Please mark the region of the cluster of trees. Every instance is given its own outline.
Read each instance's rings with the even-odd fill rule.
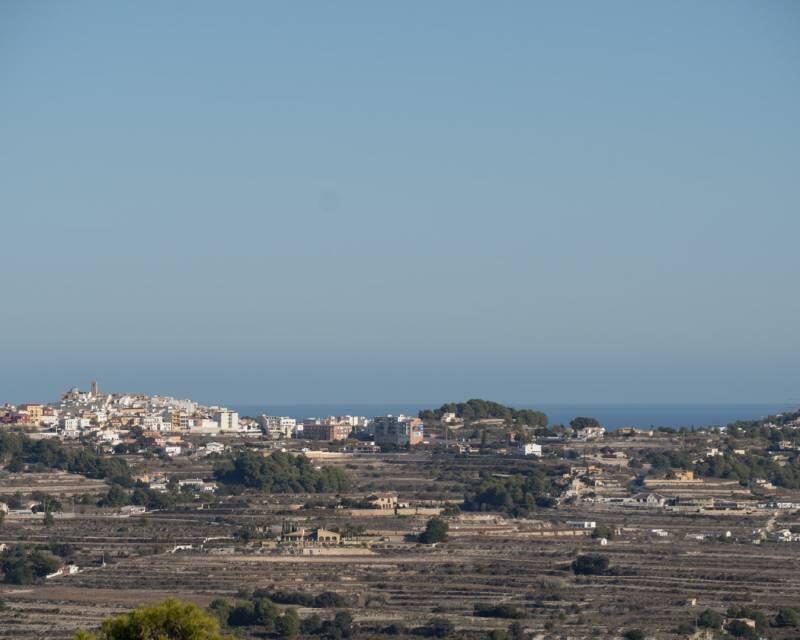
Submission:
[[[785,466],[777,462],[767,453],[760,453],[751,450],[747,455],[736,455],[726,451],[719,455],[709,456],[695,462],[695,456],[686,451],[674,450],[646,450],[640,452],[638,456],[631,459],[629,466],[636,468],[646,464],[651,465],[649,475],[668,476],[675,469],[692,470],[697,477],[709,477],[736,480],[745,485],[756,479],[768,480],[774,484],[789,489],[800,489],[800,460],[795,454]]]
[[[596,554],[588,554],[584,555],[579,555],[571,564],[571,568],[576,575],[607,575],[609,568],[609,559],[604,556]]]
[[[787,607],[779,608],[771,622],[763,611],[749,606],[730,606],[724,614],[709,608],[700,613],[696,620],[697,627],[718,630],[724,627],[728,634],[735,637],[758,638],[770,626],[784,628],[794,628],[800,625],[797,610]],[[745,622],[744,619],[751,620],[755,623],[755,629]]]
[[[776,485],[789,489],[800,489],[800,465],[796,456],[786,464],[782,466],[768,455],[751,452],[745,456],[734,455],[727,453],[715,456],[710,456],[694,465],[694,471],[697,476],[713,477],[731,479],[735,479],[745,485],[755,479],[766,479]]]
[[[254,489],[268,493],[321,493],[346,491],[350,485],[350,479],[345,470],[331,466],[316,470],[310,460],[304,456],[278,452],[266,457],[260,453],[247,451],[219,463],[215,468],[215,476],[222,484]]]
[[[788,412],[778,415],[773,415],[762,419],[750,420],[740,420],[727,425],[727,431],[729,435],[737,436],[744,434],[750,437],[769,437],[769,433],[774,431],[774,427],[767,427],[767,424],[783,427],[788,424],[800,419],[800,410],[792,412]]]
[[[352,637],[352,618],[349,613],[343,611],[337,612],[331,620],[323,620],[316,614],[301,620],[294,608],[288,608],[282,612],[271,599],[255,594],[252,598],[232,603],[224,599],[215,599],[209,606],[209,611],[223,627],[258,627],[264,631],[277,633],[280,638],[296,638],[302,635],[310,635],[335,640]]]
[[[258,590],[254,593],[254,597],[269,598],[273,603],[288,605],[296,605],[311,608],[341,608],[353,605],[354,603],[351,598],[335,592],[329,591],[325,591],[315,595],[304,591],[276,591],[272,592],[265,590]]]
[[[499,477],[482,472],[481,477],[466,494],[463,509],[467,511],[502,511],[515,516],[523,516],[537,507],[551,507],[556,502],[549,494],[553,488],[552,483],[546,475],[538,469],[531,469],[525,473],[521,472]]]
[[[118,484],[112,484],[107,493],[100,500],[97,506],[108,507],[120,507],[133,504],[146,507],[151,510],[174,508],[179,503],[195,501],[196,495],[189,487],[178,488],[177,482],[171,482],[167,491],[161,491],[138,485],[132,492]]]
[[[125,460],[121,458],[103,456],[94,449],[87,446],[68,448],[59,441],[53,439],[33,440],[25,434],[11,433],[1,433],[0,438],[0,461],[6,464],[9,471],[18,472],[27,468],[33,471],[41,471],[55,469],[83,475],[90,478],[107,479],[118,484],[130,487],[133,483],[131,472]]]
[[[38,549],[25,545],[18,545],[7,548],[0,556],[0,569],[3,573],[3,581],[10,584],[23,585],[33,584],[42,580],[47,575],[54,572],[63,564],[62,560],[48,551]]]
[[[665,449],[666,450],[657,450],[649,449],[639,451],[639,457],[631,458],[630,466],[635,467],[641,467],[643,463],[651,464],[651,474],[656,475],[667,475],[673,469],[693,469],[694,465],[693,460],[693,456],[689,455],[686,451]]]
[[[326,620],[321,619],[318,615],[314,614],[303,619],[301,625],[302,634],[306,635],[324,638],[328,640],[339,640],[352,637],[354,635],[353,620],[351,615],[345,611],[338,611],[332,619]]]
[[[445,413],[453,413],[467,423],[482,419],[501,419],[510,424],[513,423],[519,426],[546,427],[548,422],[546,414],[542,412],[528,409],[515,409],[495,402],[479,399],[472,399],[461,403],[447,403],[434,410],[424,410],[419,412],[419,417],[424,420],[440,420]]]
[[[570,421],[570,426],[574,431],[578,431],[582,429],[591,428],[599,428],[603,425],[596,419],[592,417],[577,417]]]
[[[526,616],[525,612],[521,610],[512,604],[504,603],[494,605],[482,603],[478,603],[474,605],[474,615],[480,617],[487,617],[513,619],[520,619]]]

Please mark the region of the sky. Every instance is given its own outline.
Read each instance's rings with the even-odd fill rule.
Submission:
[[[0,12],[0,402],[44,401],[96,377],[107,390],[169,394],[220,403],[439,402],[481,397],[510,402],[800,402],[800,4],[791,1],[559,2],[172,2],[5,1]]]

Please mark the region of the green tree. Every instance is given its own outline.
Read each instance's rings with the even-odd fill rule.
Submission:
[[[152,606],[143,606],[123,615],[104,620],[98,633],[80,632],[75,636],[75,640],[225,640],[220,631],[219,623],[215,617],[193,604],[181,602],[170,598]]]
[[[118,484],[112,484],[109,490],[101,501],[101,506],[108,507],[121,507],[130,504],[131,499],[127,492]]]
[[[614,535],[614,530],[611,526],[605,525],[598,525],[592,532],[591,537],[597,539],[601,538],[605,538],[609,540],[613,539]]]
[[[744,621],[736,619],[728,623],[726,627],[726,630],[731,636],[754,639],[758,637],[756,630],[754,629]]]
[[[448,537],[449,525],[445,520],[439,517],[433,517],[427,522],[425,530],[419,535],[419,542],[426,544],[430,544],[447,541]]]
[[[797,613],[793,608],[783,607],[779,609],[774,622],[776,627],[798,627],[799,622]]]
[[[216,598],[208,605],[208,611],[217,618],[220,624],[224,626],[228,625],[229,616],[233,608],[232,604],[223,598]]]
[[[697,622],[698,626],[707,628],[718,629],[722,628],[723,618],[719,612],[709,609],[705,609],[697,618]]]
[[[44,526],[49,527],[55,525],[55,519],[53,514],[50,510],[46,510],[43,517],[43,522]]]
[[[289,608],[277,619],[275,627],[277,632],[281,638],[290,639],[297,638],[301,632],[301,622],[296,610],[292,608]]]

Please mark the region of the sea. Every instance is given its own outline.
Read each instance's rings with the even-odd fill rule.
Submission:
[[[675,428],[688,427],[722,426],[738,420],[756,419],[800,409],[800,404],[759,403],[737,404],[553,404],[508,403],[513,407],[539,410],[547,414],[550,425],[567,424],[577,416],[594,417],[609,430],[625,427],[656,428],[661,426]],[[249,404],[231,406],[242,416],[257,416],[262,414],[292,417],[301,420],[306,418],[349,415],[370,417],[385,415],[416,415],[420,410],[436,408],[440,405],[408,403],[377,403],[321,404],[273,404],[265,405]]]

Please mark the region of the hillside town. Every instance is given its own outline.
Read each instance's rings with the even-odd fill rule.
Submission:
[[[29,429],[34,438],[78,439],[111,447],[121,445],[163,449],[167,455],[177,455],[192,449],[195,445],[187,438],[202,436],[216,436],[254,438],[273,440],[297,439],[340,443],[368,431],[374,436],[373,446],[400,446],[419,445],[423,440],[423,425],[419,418],[401,415],[372,418],[346,415],[342,416],[310,417],[300,421],[292,417],[262,415],[255,417],[241,417],[237,412],[221,406],[205,406],[193,401],[163,396],[101,392],[97,381],[92,381],[88,391],[73,388],[62,395],[58,402],[46,404],[32,403],[0,405],[0,425]]]

